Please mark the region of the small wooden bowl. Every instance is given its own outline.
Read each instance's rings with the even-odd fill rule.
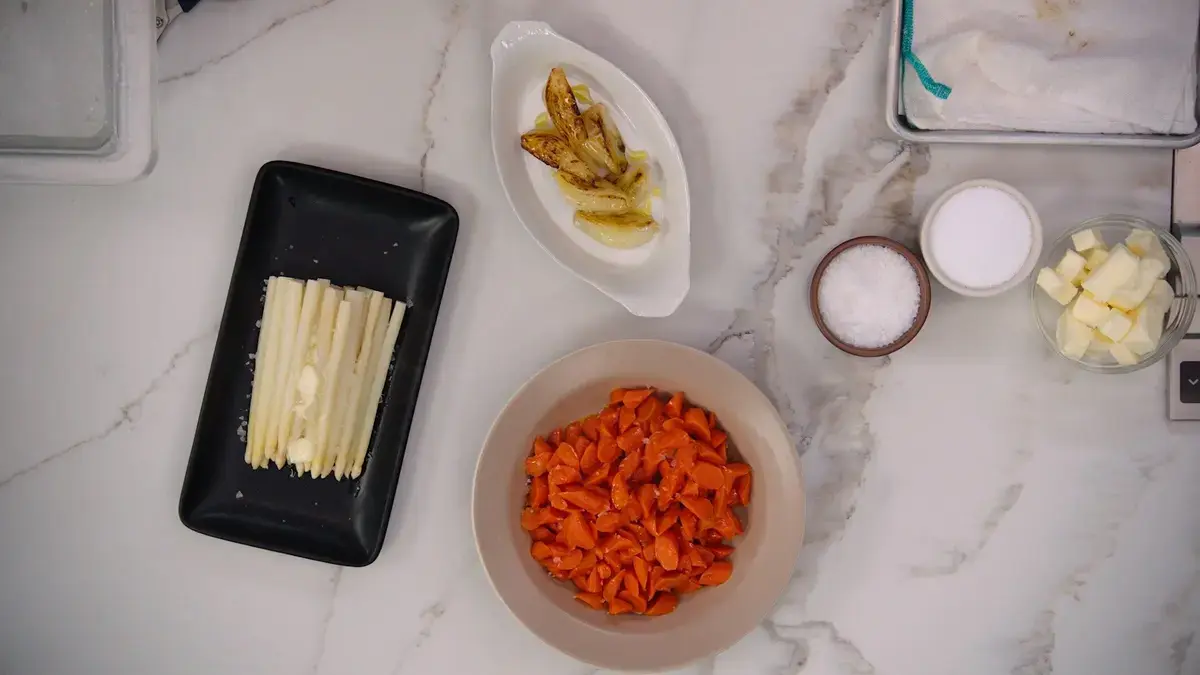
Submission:
[[[844,352],[861,357],[879,357],[893,353],[908,344],[922,328],[927,318],[931,303],[931,288],[928,273],[919,257],[906,247],[895,240],[879,236],[864,236],[848,240],[835,247],[820,261],[814,271],[809,291],[810,308],[813,319],[823,336],[833,345]],[[877,348],[862,348],[846,343],[832,333],[821,314],[819,306],[819,290],[825,271],[832,260],[849,249],[860,245],[879,245],[895,251],[901,255],[911,264],[918,279],[920,298],[917,316],[912,326],[893,343]]]

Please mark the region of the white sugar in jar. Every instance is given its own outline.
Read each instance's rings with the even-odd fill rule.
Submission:
[[[1041,254],[1042,228],[1036,212],[1026,198],[1014,188],[998,181],[985,179],[965,182],[949,189],[938,198],[927,212],[921,227],[920,240],[921,251],[930,272],[945,286],[962,295],[976,297],[997,295],[1013,288],[1029,276]]]

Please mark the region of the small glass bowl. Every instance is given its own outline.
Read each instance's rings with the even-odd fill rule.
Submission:
[[[1096,231],[1110,247],[1124,241],[1134,230],[1146,230],[1156,234],[1172,264],[1166,278],[1175,291],[1175,298],[1168,311],[1161,340],[1157,348],[1144,356],[1134,365],[1120,365],[1107,351],[1101,355],[1090,351],[1078,359],[1062,354],[1057,345],[1056,334],[1058,319],[1065,309],[1038,287],[1034,281],[1030,282],[1030,296],[1035,319],[1042,333],[1055,352],[1082,368],[1092,372],[1107,374],[1121,374],[1137,371],[1161,360],[1178,344],[1188,331],[1196,311],[1197,299],[1197,282],[1192,263],[1179,241],[1166,230],[1138,217],[1123,215],[1107,215],[1088,220],[1067,232],[1045,251],[1038,269],[1045,266],[1053,268],[1072,245],[1072,235],[1090,229]]]

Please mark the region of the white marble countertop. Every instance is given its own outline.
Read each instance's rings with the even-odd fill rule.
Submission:
[[[1041,211],[1049,236],[1088,216],[1120,210],[1166,222],[1171,156],[1163,151],[908,147],[891,138],[881,122],[886,0],[715,2],[671,1],[443,0],[209,0],[171,26],[161,51],[157,167],[146,180],[116,188],[0,187],[0,440],[0,672],[7,674],[590,673],[594,671],[543,646],[510,616],[489,588],[474,553],[468,511],[474,461],[489,423],[512,391],[543,364],[578,347],[616,337],[660,337],[708,349],[748,373],[775,400],[796,436],[810,482],[808,540],[790,588],[769,620],[731,650],[683,672],[701,674],[1187,675],[1200,671],[1200,426],[1166,423],[1165,365],[1120,378],[1089,375],[1056,360],[1035,330],[1023,291],[979,302],[935,292],[933,312],[918,340],[890,360],[854,360],[824,344],[807,316],[806,287],[814,261],[840,240],[863,233],[913,234],[916,217],[938,192],[961,179],[989,176],[1017,185]],[[345,570],[202,537],[179,524],[176,504],[253,177],[262,162],[292,158],[423,189],[454,204],[463,223],[384,550],[372,567]],[[500,26],[517,17],[543,19],[624,69],[656,99],[681,143],[694,194],[692,293],[667,320],[638,320],[556,266],[524,232],[506,204],[493,168],[488,137],[489,43]]]

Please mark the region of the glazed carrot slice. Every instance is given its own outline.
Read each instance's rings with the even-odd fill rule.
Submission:
[[[548,504],[549,498],[549,486],[547,477],[543,475],[532,478],[530,483],[529,502],[529,506],[536,508],[544,507]]]
[[[713,586],[725,583],[731,576],[733,567],[731,562],[726,561],[716,561],[700,576],[699,583],[705,586]]]
[[[562,442],[574,445],[578,439],[582,436],[582,430],[581,425],[577,422],[572,422],[563,429]]]
[[[724,473],[719,466],[711,463],[702,461],[695,464],[690,473],[691,478],[697,482],[701,488],[715,490],[721,488],[725,482],[725,478]]]
[[[730,463],[725,465],[724,469],[735,477],[746,475],[751,472],[751,468],[746,463],[738,463]]]
[[[608,513],[603,513],[597,516],[595,525],[598,532],[605,533],[611,533],[616,531],[621,525],[622,517],[616,513],[610,512]]]
[[[735,479],[734,490],[740,503],[744,505],[749,505],[751,492],[752,478],[751,474],[746,474]]]
[[[655,556],[658,563],[665,569],[669,571],[677,569],[679,562],[679,551],[677,541],[673,532],[661,532],[655,541]]]
[[[598,569],[593,568],[589,573],[586,582],[586,588],[587,592],[598,595],[602,589],[602,582],[600,578]]]
[[[657,561],[655,555],[655,544],[653,541],[644,545],[643,544],[642,557],[649,563],[656,563]],[[661,567],[657,568],[661,570]]]
[[[630,612],[633,610],[632,604],[622,599],[614,597],[613,599],[609,601],[608,612],[611,615],[617,615]]]
[[[633,563],[634,575],[640,588],[646,590],[649,580],[649,565],[645,559],[639,556],[634,558]]]
[[[593,608],[598,610],[604,608],[605,601],[599,594],[587,592],[582,592],[575,594],[574,598]]]
[[[686,472],[691,470],[695,463],[698,451],[697,444],[689,442],[679,448],[676,453],[675,458],[676,465]]]
[[[597,443],[597,459],[603,463],[609,463],[615,460],[620,455],[620,449],[617,444],[615,438],[607,437],[602,437]]]
[[[564,526],[568,545],[586,550],[595,548],[597,543],[589,525],[584,522],[582,515],[578,512],[574,512],[569,515],[565,521]]]
[[[711,441],[711,433],[707,417],[702,409],[698,408],[691,408],[684,412],[683,417],[685,428],[694,436],[701,439],[707,443]]]
[[[546,526],[539,526],[529,533],[534,541],[546,542],[555,539],[555,533]]]
[[[659,482],[656,501],[657,505],[660,510],[665,510],[670,503],[676,496],[681,486],[682,480],[682,473],[677,471],[672,471],[663,477]]]
[[[694,592],[702,588],[701,584],[690,578],[685,577],[675,589],[677,593],[684,594]]]
[[[696,538],[699,528],[699,520],[691,511],[684,511],[679,515],[680,531],[685,541],[691,541]]]
[[[636,411],[633,409],[623,407],[620,411],[618,417],[618,423],[617,428],[619,433],[623,433],[631,427],[636,422]]]
[[[605,463],[599,467],[584,480],[584,486],[593,486],[600,485],[607,482],[611,468],[609,464]]]
[[[640,614],[644,614],[648,609],[646,600],[636,593],[632,593],[624,591],[618,594],[618,601],[624,601],[630,604],[633,610]]]
[[[531,555],[535,560],[542,561],[550,558],[554,555],[553,552],[547,544],[541,541],[535,541],[531,548]]]
[[[730,556],[734,551],[733,547],[721,544],[708,544],[707,549],[713,553],[716,559],[722,560]]]
[[[540,453],[526,458],[525,463],[525,470],[526,474],[536,477],[545,474],[549,469],[549,462],[553,453]]]
[[[653,390],[649,389],[640,389],[638,390],[630,390],[625,392],[622,398],[623,407],[635,409],[648,398],[653,394]]]
[[[552,448],[557,446],[561,441],[562,437],[562,429],[554,429],[551,433],[546,436],[546,441]]]
[[[664,404],[658,397],[650,396],[637,406],[636,413],[636,418],[639,423],[647,424],[661,414]]]
[[[641,451],[639,447],[627,453],[625,457],[618,466],[617,474],[622,476],[627,480],[633,477],[634,473],[641,467]]]
[[[687,431],[682,418],[676,417],[669,417],[662,422],[662,430],[665,431]]]
[[[532,531],[538,527],[554,522],[558,519],[550,509],[537,509],[527,508],[522,512],[521,519],[521,527],[527,531]]]
[[[583,435],[590,441],[594,442],[598,440],[599,436],[599,430],[601,426],[601,422],[598,415],[591,415],[586,418],[581,425]]]
[[[604,584],[603,596],[606,601],[611,604],[617,593],[621,589],[626,570],[619,570]]]
[[[609,431],[613,436],[617,436],[617,419],[620,415],[620,408],[613,405],[605,407],[600,413],[600,429]]]
[[[630,495],[628,486],[624,475],[619,471],[617,475],[613,477],[611,487],[611,500],[613,505],[618,509],[624,509],[630,501]]]
[[[671,593],[665,593],[658,596],[649,606],[645,612],[646,616],[661,616],[673,612],[676,608],[678,604],[678,597]]]
[[[642,448],[645,436],[640,427],[632,427],[621,434],[616,440],[617,446],[622,450],[628,453]]]
[[[598,514],[604,511],[607,507],[609,503],[609,499],[596,493],[581,489],[581,490],[564,491],[560,494],[564,500],[573,505],[593,513]]]
[[[548,480],[549,484],[556,485],[560,485],[578,482],[582,479],[578,468],[572,467],[565,464],[560,464],[550,470]]]
[[[640,594],[640,585],[635,573],[633,573],[629,570],[625,570],[626,573],[623,576],[623,585],[625,592],[635,595]]]
[[[678,519],[681,512],[679,508],[675,506],[671,506],[668,510],[663,513],[657,518],[656,525],[658,532],[663,533],[667,532],[670,528],[674,526]]]
[[[531,455],[536,455],[546,453],[553,453],[554,447],[548,444],[544,438],[539,436],[534,439]]]
[[[561,570],[568,571],[573,569],[582,562],[583,555],[582,551],[575,549],[570,552],[566,555],[556,559],[557,567]]]
[[[621,403],[624,397],[626,390],[622,388],[613,389],[610,393],[609,402],[611,404],[617,404]]]
[[[727,438],[727,434],[723,431],[715,428],[711,429],[710,445],[717,447],[726,442]]]
[[[712,519],[714,515],[714,511],[712,502],[702,497],[681,495],[678,499],[680,503],[700,520],[708,520]]]
[[[719,466],[725,464],[725,458],[712,447],[702,442],[696,442],[695,446],[697,450],[697,459],[708,462]]]
[[[678,418],[682,417],[683,412],[684,396],[684,392],[676,392],[670,399],[666,405],[664,411],[667,416],[673,418]]]
[[[576,449],[572,444],[566,443],[561,443],[555,451],[555,456],[563,463],[561,464],[578,469],[580,464],[579,455]]]
[[[701,491],[700,486],[695,481],[688,479],[680,492],[681,495],[695,497],[700,495]]]
[[[591,474],[600,463],[598,456],[598,445],[594,442],[589,442],[580,456],[580,463],[579,467],[582,474]]]

